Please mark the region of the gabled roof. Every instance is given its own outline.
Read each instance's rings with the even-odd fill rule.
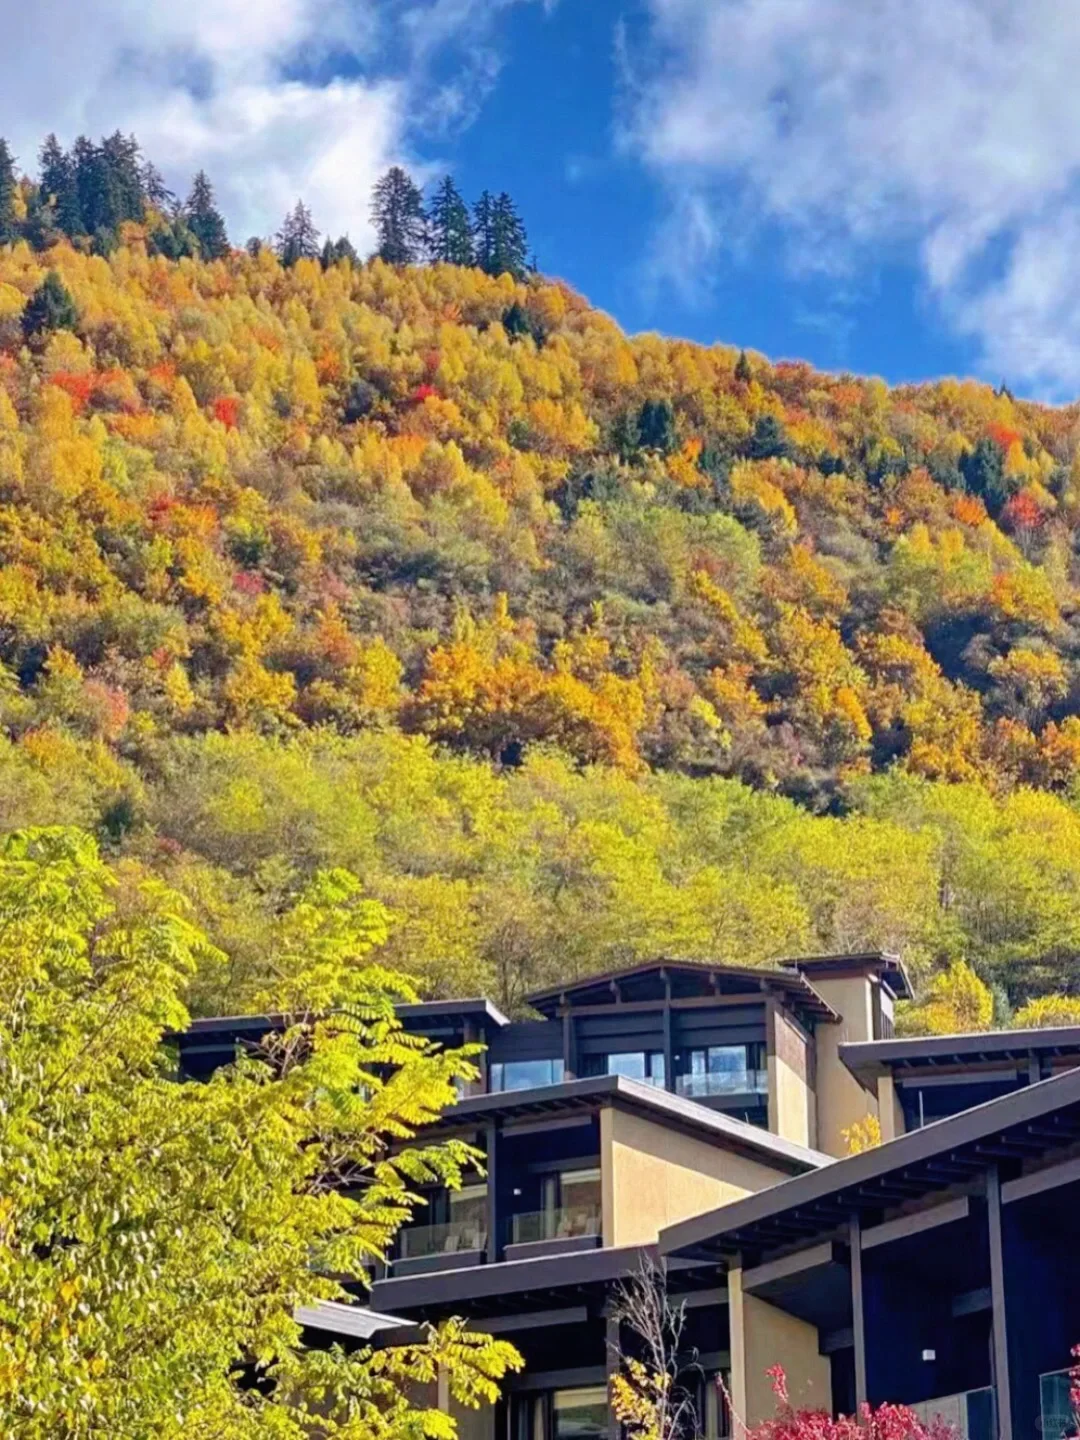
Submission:
[[[669,992],[673,998],[744,995],[750,1001],[771,994],[811,1020],[836,1021],[838,1015],[802,974],[784,969],[771,969],[660,959],[630,967],[585,977],[573,982],[545,989],[526,996],[528,1004],[549,1018],[563,1007],[641,1001],[662,1001]]]
[[[874,975],[885,983],[898,999],[912,999],[914,994],[906,968],[899,956],[886,952],[874,951],[830,954],[787,958],[779,962],[783,968],[795,970],[812,978],[818,977],[823,979],[848,975]]]
[[[1033,1161],[1080,1140],[1080,1069],[1036,1084],[939,1121],[887,1143],[667,1228],[660,1236],[660,1252],[694,1258],[729,1256],[742,1251],[756,1253],[829,1235],[858,1213],[880,1211],[963,1183],[992,1163]]]
[[[576,1111],[595,1111],[607,1103],[635,1112],[665,1128],[687,1131],[722,1148],[727,1148],[794,1174],[834,1163],[830,1157],[693,1101],[621,1075],[602,1075],[526,1090],[490,1093],[464,1098],[447,1110],[431,1128],[447,1129],[497,1119],[554,1118]]]
[[[1036,1056],[1069,1056],[1080,1062],[1080,1026],[1060,1027],[935,1035],[842,1044],[839,1049],[841,1059],[863,1084],[872,1090],[880,1074],[925,1071],[948,1066],[984,1062],[1026,1060]]]

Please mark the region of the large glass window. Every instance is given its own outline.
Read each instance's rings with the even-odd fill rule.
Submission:
[[[1070,1373],[1066,1370],[1040,1375],[1041,1428],[1039,1433],[1046,1440],[1057,1440],[1076,1433],[1076,1422],[1072,1403]]]
[[[550,1059],[495,1062],[490,1065],[490,1088],[492,1092],[516,1091],[560,1083],[564,1077],[563,1059],[559,1057]]]
[[[601,1172],[599,1168],[584,1168],[551,1173],[544,1176],[541,1183],[541,1210],[521,1212],[512,1217],[511,1236],[513,1243],[522,1243],[598,1235],[601,1227]]]
[[[619,1075],[661,1088],[665,1087],[665,1059],[662,1051],[634,1052],[622,1052],[590,1057],[586,1063],[586,1075]]]
[[[430,1256],[482,1250],[487,1242],[487,1185],[481,1183],[464,1186],[459,1190],[444,1192],[435,1196],[431,1203],[432,1223],[406,1227],[400,1233],[400,1254],[403,1259],[415,1259]]]
[[[553,1440],[600,1440],[606,1436],[608,1424],[608,1405],[607,1392],[604,1385],[577,1389],[555,1391],[552,1396],[552,1424]]]
[[[676,1088],[679,1094],[691,1097],[767,1092],[767,1073],[763,1044],[745,1044],[712,1046],[687,1052],[683,1058],[682,1071],[676,1078]]]

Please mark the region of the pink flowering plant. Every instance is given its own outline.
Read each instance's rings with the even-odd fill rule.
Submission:
[[[958,1440],[954,1429],[938,1418],[925,1423],[909,1407],[887,1404],[874,1408],[865,1405],[858,1416],[844,1416],[834,1419],[825,1411],[797,1410],[791,1404],[784,1369],[776,1365],[768,1371],[776,1398],[776,1413],[774,1417],[746,1430],[744,1440]]]

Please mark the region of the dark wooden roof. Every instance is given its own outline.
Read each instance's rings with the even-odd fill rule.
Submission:
[[[601,1300],[613,1283],[639,1272],[644,1264],[657,1263],[657,1246],[606,1247],[529,1259],[485,1264],[375,1281],[370,1292],[373,1303],[418,1320],[435,1319],[447,1314],[477,1317],[534,1310],[591,1298]],[[716,1286],[716,1265],[677,1260],[668,1268],[678,1272],[679,1292]]]
[[[729,1256],[741,1251],[758,1253],[827,1236],[858,1213],[875,1213],[964,1183],[991,1164],[1040,1160],[1057,1149],[1080,1142],[1080,1069],[1015,1092],[934,1123],[895,1140],[668,1228],[659,1237],[662,1253],[695,1258]]]
[[[840,1058],[867,1088],[873,1088],[877,1078],[886,1073],[926,1071],[948,1066],[1030,1059],[1035,1056],[1062,1056],[1076,1058],[1080,1064],[1080,1026],[1057,1027],[910,1037],[880,1041],[846,1043],[839,1047]]]
[[[850,974],[873,974],[884,981],[897,998],[912,999],[914,994],[906,968],[899,956],[888,952],[875,951],[830,954],[787,958],[780,962],[784,968],[795,970],[808,976],[825,978]]]
[[[461,1099],[427,1130],[460,1128],[489,1121],[558,1117],[577,1111],[596,1111],[607,1103],[637,1113],[667,1129],[687,1131],[721,1148],[729,1149],[793,1174],[799,1174],[831,1163],[829,1157],[684,1097],[620,1075],[603,1075],[518,1091],[488,1093]]]
[[[640,1001],[662,1003],[669,993],[673,999],[745,995],[748,1002],[769,994],[783,1001],[790,1009],[811,1020],[836,1021],[840,1017],[801,973],[783,969],[769,969],[662,959],[586,977],[577,981],[538,991],[526,997],[529,1005],[549,1018],[566,1008]]]

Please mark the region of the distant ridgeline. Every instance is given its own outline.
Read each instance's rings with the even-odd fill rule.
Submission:
[[[172,258],[222,259],[230,250],[225,220],[216,206],[212,185],[203,170],[196,175],[186,201],[169,190],[160,171],[142,155],[137,139],[117,132],[96,144],[82,135],[66,153],[53,134],[40,147],[38,180],[20,179],[8,144],[0,137],[0,244],[23,239],[40,252],[64,237],[105,257],[117,248],[124,224],[143,225],[148,252]],[[470,211],[450,176],[439,182],[427,206],[422,192],[402,167],[392,167],[376,185],[372,199],[372,219],[377,235],[376,254],[390,264],[416,264],[433,261],[478,267],[491,274],[523,277],[531,270],[526,230],[509,195],[484,192]],[[322,239],[308,208],[300,199],[270,243],[257,237],[246,242],[250,253],[269,243],[285,266],[306,258],[320,260],[324,267],[343,259],[359,260],[348,236]]]
[[[342,866],[395,917],[385,955],[443,993],[487,993],[507,1007],[547,984],[664,955],[762,965],[780,954],[901,951],[920,986],[921,1023],[952,1029],[996,1024],[1033,996],[1043,1020],[1076,1019],[1080,975],[1080,409],[1017,401],[1006,388],[954,381],[904,387],[651,335],[629,337],[568,287],[535,273],[512,201],[485,195],[470,209],[447,180],[425,200],[404,171],[388,171],[372,196],[380,253],[360,262],[345,239],[325,247],[301,204],[271,243],[232,249],[205,175],[177,203],[128,138],[44,144],[36,180],[18,176],[5,149],[0,167],[0,831],[32,823],[85,825],[103,840],[127,877],[165,876],[234,961],[200,977],[200,1006],[227,1011],[274,956],[279,923],[314,873]]]

